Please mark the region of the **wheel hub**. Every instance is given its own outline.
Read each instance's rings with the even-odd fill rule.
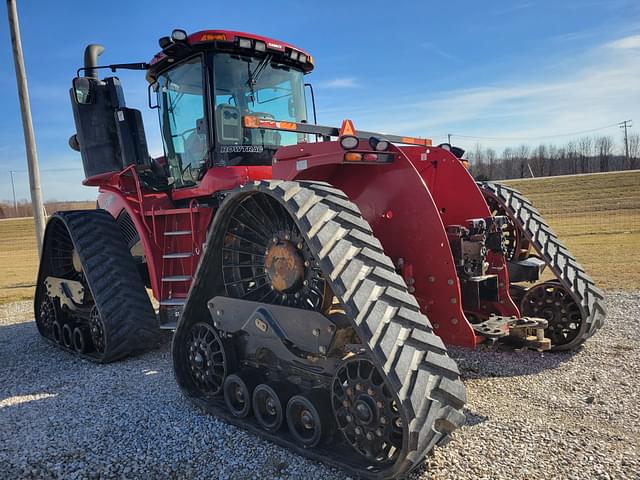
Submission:
[[[301,423],[304,428],[308,430],[310,430],[314,428],[315,424],[312,413],[305,409],[301,413],[300,420],[301,418]]]
[[[355,404],[355,413],[357,418],[360,422],[364,424],[368,424],[372,422],[375,416],[374,412],[375,406],[375,401],[371,397],[367,395],[363,395]]]
[[[280,240],[275,237],[273,243],[267,250],[264,261],[266,271],[269,277],[273,289],[281,293],[288,293],[298,288],[302,282],[304,277],[304,262],[301,256],[298,252],[299,249],[292,242],[285,240]]]
[[[265,408],[266,412],[270,415],[276,415],[277,411],[277,409],[273,398],[269,397],[265,402]]]

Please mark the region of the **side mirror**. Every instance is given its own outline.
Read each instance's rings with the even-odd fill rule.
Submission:
[[[90,104],[94,103],[94,90],[95,80],[87,77],[75,77],[73,80],[73,85],[74,99],[77,104]]]
[[[148,105],[150,109],[155,109],[159,108],[159,107],[158,103],[152,104],[152,93],[153,91],[153,96],[157,98],[156,94],[157,94],[159,87],[159,83],[156,81],[151,84],[149,84],[148,89]]]

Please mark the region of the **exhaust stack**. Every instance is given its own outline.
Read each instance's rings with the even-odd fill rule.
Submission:
[[[97,71],[95,68],[97,65],[97,57],[101,55],[105,50],[104,46],[97,44],[90,44],[85,48],[84,55],[84,59],[85,77],[97,79],[98,78]]]

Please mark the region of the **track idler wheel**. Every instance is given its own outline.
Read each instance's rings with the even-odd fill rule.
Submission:
[[[238,418],[246,418],[251,413],[252,401],[252,394],[257,382],[249,375],[233,374],[226,377],[223,387],[224,399],[228,409],[232,415]]]
[[[54,299],[53,299],[47,295],[45,295],[40,304],[40,309],[38,318],[38,322],[41,329],[46,335],[50,335],[52,333],[53,323],[58,320],[58,311]]]
[[[91,340],[94,347],[97,352],[101,353],[105,351],[105,343],[104,326],[97,307],[95,304],[90,313],[89,322],[89,327]]]
[[[548,320],[548,326],[544,333],[551,341],[553,350],[564,350],[572,348],[574,340],[582,337],[586,326],[581,309],[567,289],[558,281],[551,280],[534,286],[527,290],[520,303],[521,312],[523,316],[539,317]]]
[[[368,359],[356,356],[345,361],[337,370],[332,385],[332,406],[336,422],[344,437],[353,448],[370,461],[382,464],[394,461],[402,447],[405,428],[396,404],[377,369]]]
[[[62,325],[56,320],[52,322],[52,336],[55,342],[59,344],[62,344],[63,340]]]
[[[253,411],[257,421],[264,430],[271,432],[277,431],[283,426],[285,414],[284,409],[293,393],[289,385],[277,383],[272,385],[266,384],[260,384],[254,390],[252,404]]]
[[[287,404],[286,413],[287,426],[291,435],[295,438],[296,442],[301,444],[308,449],[317,446],[323,439],[327,437],[330,423],[330,413],[326,407],[327,403],[326,393],[319,391],[313,391],[308,393],[291,397]]]
[[[192,380],[200,392],[208,396],[215,396],[221,392],[224,380],[227,373],[228,363],[223,343],[213,326],[208,323],[200,322],[195,324],[191,327],[188,342],[188,349],[186,353],[186,359]]]

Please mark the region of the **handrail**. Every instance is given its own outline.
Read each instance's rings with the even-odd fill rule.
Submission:
[[[291,131],[299,133],[304,133],[320,135],[324,137],[340,137],[340,129],[336,127],[332,127],[303,123],[265,119],[254,116],[243,116],[243,124],[245,128],[264,129],[268,130]],[[358,130],[354,132],[355,136],[359,138],[366,139],[373,137],[386,140],[393,143],[412,145],[428,146],[432,146],[432,139],[415,137],[393,135],[373,132],[363,131]]]

